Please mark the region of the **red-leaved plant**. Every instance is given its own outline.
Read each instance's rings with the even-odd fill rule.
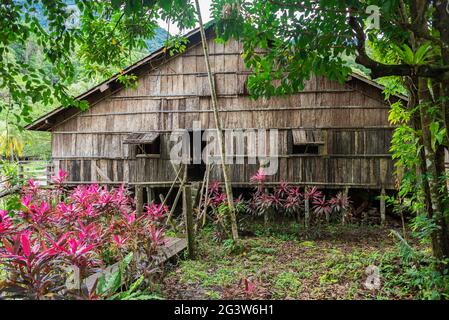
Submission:
[[[297,186],[293,186],[285,182],[280,183],[273,189],[265,187],[266,176],[261,168],[251,179],[252,182],[256,183],[256,187],[250,198],[246,203],[248,212],[257,216],[282,214],[299,217],[303,214],[305,209],[304,202],[305,200],[309,201],[309,208],[313,209],[311,213],[313,222],[319,221],[325,217],[329,222],[330,213],[338,213],[343,211],[347,213],[350,206],[351,202],[348,196],[341,192],[328,200],[324,194],[315,186],[307,187],[301,193],[301,188]]]
[[[89,185],[81,185],[66,193],[63,187],[63,181],[68,175],[61,169],[53,179],[56,187],[43,189],[32,179],[23,187],[21,199],[22,209],[10,212],[0,211],[0,266],[6,270],[7,279],[2,284],[0,290],[14,297],[37,299],[49,299],[57,297],[66,292],[65,281],[70,277],[74,270],[78,270],[81,280],[98,269],[119,261],[129,252],[135,252],[135,270],[140,274],[144,274],[146,269],[154,269],[152,258],[159,246],[163,244],[165,235],[161,220],[169,208],[154,204],[147,205],[145,214],[136,216],[133,200],[128,191],[124,186],[108,190],[95,184]]]

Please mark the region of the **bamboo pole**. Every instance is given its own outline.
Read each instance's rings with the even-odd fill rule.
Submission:
[[[191,186],[187,185],[183,187],[183,213],[185,221],[186,227],[188,249],[189,259],[195,259],[195,238],[194,223],[193,214],[192,199]]]
[[[223,178],[225,186],[228,203],[230,220],[231,222],[232,239],[238,242],[238,233],[236,217],[233,199],[232,188],[229,181],[225,156],[225,147],[221,121],[219,116],[217,95],[215,85],[215,80],[212,73],[210,65],[208,47],[200,9],[199,1],[195,0],[195,2],[198,18],[203,50],[211,93],[211,99],[214,116],[220,148],[221,161],[222,163]]]
[[[179,164],[179,168],[176,172],[176,169],[172,163],[173,170],[175,171],[176,175],[176,176],[172,183],[168,192],[162,201],[162,199],[161,198],[162,203],[162,207],[164,207],[166,203],[167,200],[171,194],[171,193],[174,188],[174,187],[178,180],[181,182],[183,181],[181,180],[180,179],[180,174],[183,167],[180,165]]]
[[[200,199],[198,209],[198,213],[197,222],[195,226],[197,231],[198,226],[201,220],[202,222],[202,228],[205,224],[206,220],[206,216],[208,197],[208,191],[209,179],[210,171],[213,165],[209,164],[207,166],[206,173],[204,177],[202,187],[200,193]],[[204,200],[203,197],[203,192],[204,194]],[[204,208],[202,209],[203,204]]]
[[[183,177],[180,184],[178,191],[175,198],[171,209],[167,217],[167,221],[166,222],[167,224],[171,223],[171,218],[173,214],[178,202],[182,191],[187,177],[187,165],[184,165],[184,170]],[[172,226],[174,227],[173,223]]]

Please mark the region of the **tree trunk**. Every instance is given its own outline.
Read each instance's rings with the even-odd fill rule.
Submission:
[[[211,93],[211,98],[215,122],[218,136],[218,140],[220,147],[220,153],[222,165],[223,178],[228,202],[229,216],[231,225],[232,237],[234,241],[238,241],[238,233],[236,215],[233,200],[232,186],[230,184],[228,176],[227,165],[226,166],[225,144],[218,108],[218,103],[215,85],[215,80],[210,67],[209,56],[206,37],[202,20],[200,8],[198,0],[195,0],[195,3],[198,17],[203,49],[208,76]]]
[[[429,127],[432,122],[429,112],[431,101],[430,92],[428,86],[427,79],[423,78],[419,78],[418,85],[418,94],[420,107],[421,123],[425,156],[425,161],[428,179],[430,195],[431,209],[432,219],[439,228],[431,233],[432,248],[435,258],[440,261],[449,258],[449,236],[447,224],[444,215],[444,199],[447,198],[446,189],[446,183],[445,179],[440,179],[445,175],[444,166],[444,150],[443,146],[437,146],[435,151],[432,147],[431,133]],[[445,268],[443,264],[439,264],[440,271]],[[443,166],[441,166],[441,161],[443,153]]]
[[[418,182],[421,183],[423,190],[425,207],[429,217],[432,217],[432,209],[429,184],[427,179],[425,178],[427,175],[425,152],[424,148],[419,149],[419,165],[416,169]],[[418,93],[416,89],[418,82],[417,78],[415,78],[410,80],[410,83],[407,84],[409,95],[408,110],[414,110],[418,105]],[[421,116],[418,110],[413,115],[412,121],[412,125],[415,131],[418,132],[422,130],[421,125]],[[422,134],[419,138],[419,145],[422,146],[424,145]]]

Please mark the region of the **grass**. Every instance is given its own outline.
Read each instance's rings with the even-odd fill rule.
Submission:
[[[377,227],[337,226],[323,227],[314,238],[298,238],[296,224],[288,225],[272,225],[266,228],[260,224],[252,224],[253,236],[241,239],[243,250],[237,254],[229,254],[229,243],[213,241],[213,228],[203,229],[198,237],[199,249],[199,257],[197,261],[181,260],[169,271],[164,280],[163,293],[167,299],[238,299],[242,298],[261,299],[411,299],[417,297],[416,286],[406,285],[411,279],[400,265],[397,244],[388,231]],[[368,289],[363,285],[367,279],[366,268],[373,265],[381,269],[381,288],[372,290]],[[245,281],[253,283],[255,289],[251,292],[245,292]]]

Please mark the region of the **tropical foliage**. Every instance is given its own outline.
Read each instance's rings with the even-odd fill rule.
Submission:
[[[218,0],[213,2],[213,15],[217,21],[216,29],[223,42],[232,37],[239,39],[244,43],[243,59],[254,72],[247,84],[254,97],[290,94],[302,89],[305,81],[312,75],[320,75],[343,82],[351,71],[347,57],[355,57],[355,62],[365,68],[373,79],[379,78],[387,85],[386,96],[394,104],[390,121],[400,125],[394,136],[392,150],[397,160],[400,195],[398,202],[404,208],[428,220],[428,225],[436,226],[428,234],[432,247],[436,266],[443,274],[447,272],[447,262],[449,258],[449,219],[447,182],[444,160],[448,147],[449,73],[449,12],[446,1],[405,0],[369,1],[298,1],[294,0],[272,1]],[[408,105],[397,104],[392,94],[405,93],[408,97]]]
[[[151,204],[142,215],[137,216],[133,207],[133,201],[125,187],[110,190],[96,185],[85,185],[77,187],[66,195],[62,184],[66,176],[66,172],[60,171],[53,179],[56,189],[43,189],[31,179],[23,188],[20,209],[0,212],[0,265],[7,275],[7,279],[1,283],[1,291],[9,293],[9,297],[17,297],[29,299],[45,299],[79,297],[86,289],[80,283],[78,287],[67,289],[66,282],[71,279],[79,282],[99,269],[125,259],[127,266],[134,271],[121,276],[119,284],[106,290],[105,283],[99,286],[100,293],[111,297],[121,287],[122,281],[134,281],[139,280],[139,284],[134,284],[134,292],[141,283],[148,280],[155,267],[153,257],[164,242],[164,229],[160,222],[168,208]],[[132,259],[128,257],[129,252],[135,255]],[[144,275],[144,280],[139,278]]]

